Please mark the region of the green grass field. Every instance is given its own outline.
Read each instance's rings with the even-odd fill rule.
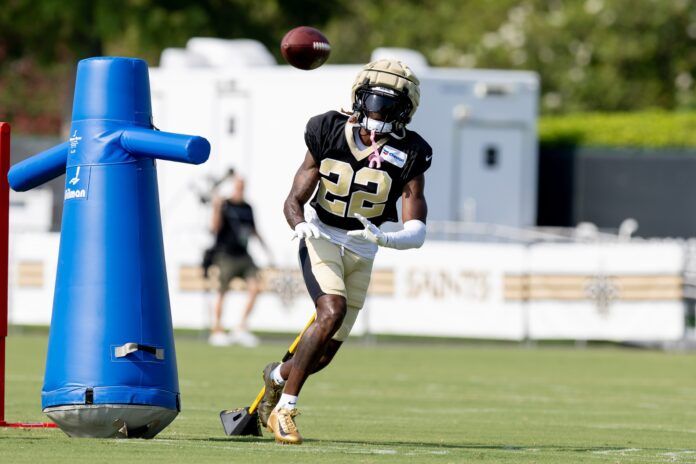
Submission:
[[[276,445],[268,434],[262,438],[227,438],[222,432],[217,413],[224,408],[248,405],[260,387],[260,370],[265,363],[284,354],[286,345],[273,344],[252,350],[237,348],[212,348],[199,341],[184,338],[177,341],[183,410],[174,423],[154,440],[116,440],[70,439],[58,430],[30,430],[0,429],[0,463],[124,462],[203,463],[219,462],[262,463],[274,462],[329,463],[415,462],[422,463],[501,462],[508,463],[679,463],[696,462],[696,360],[695,355],[608,348],[533,348],[477,346],[393,345],[366,346],[354,341],[348,344],[332,366],[309,381],[301,397],[298,424],[307,442],[294,447]],[[46,335],[14,335],[8,339],[7,420],[45,420],[40,409],[40,394],[45,358]]]

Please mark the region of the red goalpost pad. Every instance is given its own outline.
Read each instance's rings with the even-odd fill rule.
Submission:
[[[5,361],[6,349],[6,338],[8,334],[8,250],[9,228],[9,186],[7,178],[10,161],[10,124],[0,121],[0,427],[25,428],[55,428],[57,424],[51,423],[7,422],[5,418],[5,397],[6,365]]]

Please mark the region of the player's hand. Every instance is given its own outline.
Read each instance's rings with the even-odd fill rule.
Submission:
[[[349,236],[356,237],[360,237],[380,246],[384,246],[387,240],[385,234],[376,226],[366,218],[356,212],[354,217],[361,222],[365,228],[362,230],[354,230],[347,233]]]
[[[328,240],[330,237],[326,234],[320,231],[318,227],[311,223],[305,222],[301,222],[295,226],[293,238],[304,239],[312,238],[316,239],[323,238]]]

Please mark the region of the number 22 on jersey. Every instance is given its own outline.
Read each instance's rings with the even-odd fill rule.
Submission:
[[[319,171],[323,176],[320,181],[317,201],[323,209],[337,216],[353,218],[356,212],[367,218],[379,217],[384,210],[392,183],[392,179],[387,172],[367,167],[362,168],[355,172],[349,163],[327,158],[321,161]],[[366,187],[370,184],[376,185],[376,189],[374,193],[351,188],[355,184]],[[331,200],[327,199],[327,193],[346,200],[337,199]],[[332,174],[337,177],[334,183],[328,177]]]

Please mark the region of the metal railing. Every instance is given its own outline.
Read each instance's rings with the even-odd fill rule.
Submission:
[[[548,242],[575,243],[611,243],[643,240],[631,235],[637,229],[634,224],[626,221],[617,229],[606,229],[600,230],[592,223],[582,223],[573,228],[555,227],[518,227],[499,224],[459,221],[428,221],[428,240],[458,241],[528,243]]]

